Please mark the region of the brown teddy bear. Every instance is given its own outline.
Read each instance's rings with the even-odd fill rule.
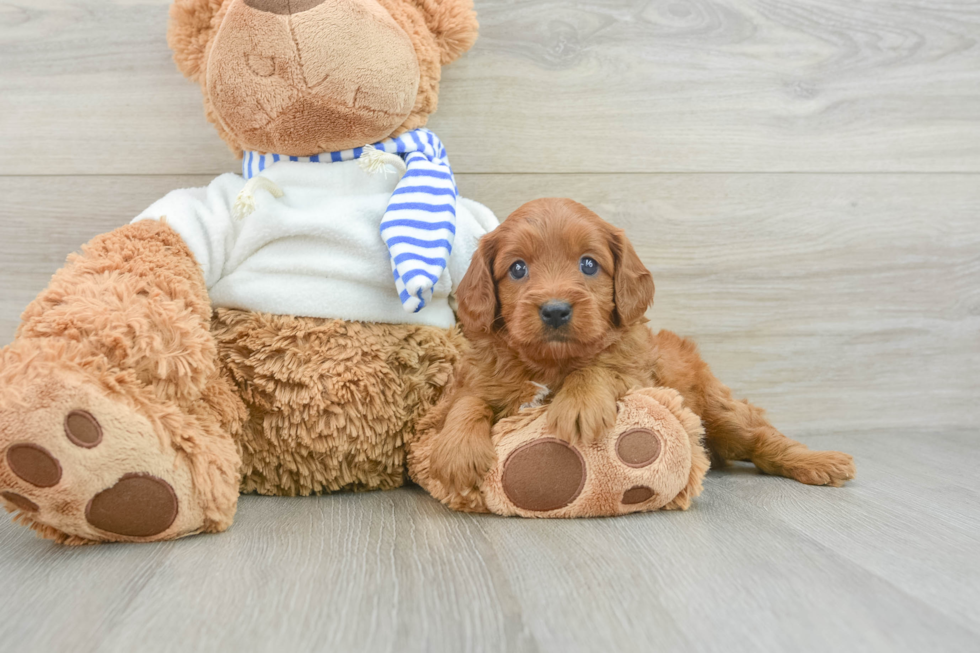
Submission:
[[[25,312],[15,341],[0,353],[0,492],[21,523],[58,542],[149,541],[224,530],[232,523],[239,492],[285,495],[395,488],[405,481],[405,436],[450,380],[458,336],[450,300],[480,236],[498,223],[489,209],[459,197],[445,151],[433,133],[421,129],[436,108],[441,69],[472,46],[478,28],[471,0],[175,0],[167,37],[180,70],[201,85],[207,117],[243,163],[243,175],[221,175],[206,188],[175,190],[128,225],[94,239],[68,261]]]
[[[93,240],[69,260],[25,313],[16,340],[0,353],[0,495],[17,521],[58,542],[151,541],[224,530],[232,523],[240,491],[290,496],[341,490],[389,489],[403,485],[407,471],[433,494],[455,508],[532,516],[578,516],[686,506],[699,490],[706,463],[699,422],[670,390],[646,390],[624,398],[613,438],[577,452],[548,438],[536,405],[496,426],[499,460],[478,497],[451,497],[428,473],[428,445],[441,408],[432,410],[451,382],[461,342],[452,302],[479,241],[498,221],[486,207],[459,197],[444,147],[423,125],[436,107],[440,70],[474,44],[478,30],[470,0],[175,0],[168,38],[181,71],[201,85],[207,117],[243,163],[242,175],[223,174],[205,188],[174,190],[129,224]],[[423,414],[434,415],[417,430]]]

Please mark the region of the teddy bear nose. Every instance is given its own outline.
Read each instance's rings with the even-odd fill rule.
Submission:
[[[313,8],[323,3],[326,0],[244,0],[246,5],[252,8],[262,11],[270,13],[285,15],[297,14]]]

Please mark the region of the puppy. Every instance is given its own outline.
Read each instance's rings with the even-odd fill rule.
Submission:
[[[545,387],[551,392],[547,418],[554,435],[570,443],[594,441],[605,436],[616,420],[616,401],[633,387],[667,386],[678,390],[689,409],[700,416],[706,431],[706,442],[714,461],[749,460],[765,473],[785,476],[807,484],[839,486],[856,474],[852,458],[842,453],[813,451],[780,433],[765,417],[762,409],[734,398],[699,356],[695,343],[665,330],[655,334],[646,326],[644,314],[653,301],[654,281],[623,233],[580,204],[566,199],[540,199],[524,205],[482,240],[457,293],[459,318],[469,345],[461,360],[451,405],[432,450],[430,468],[434,477],[463,494],[477,488],[497,458],[490,437],[492,423],[515,413]]]

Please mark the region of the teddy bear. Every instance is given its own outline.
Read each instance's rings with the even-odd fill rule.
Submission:
[[[614,435],[590,448],[573,449],[547,436],[540,404],[499,423],[493,433],[500,457],[478,496],[461,498],[446,491],[428,473],[428,446],[464,342],[455,322],[454,295],[481,237],[499,224],[492,211],[459,195],[446,149],[424,124],[436,108],[441,69],[470,48],[478,35],[472,0],[174,0],[168,36],[177,66],[202,89],[206,117],[242,162],[242,174],[222,174],[206,187],[175,190],[117,229],[82,246],[26,309],[14,343],[0,351],[0,496],[16,521],[59,543],[149,542],[224,530],[231,525],[240,493],[292,496],[347,490],[392,489],[412,478],[453,508],[511,515],[573,517],[688,506],[704,472],[700,424],[671,390],[651,389],[624,397]]]
[[[206,117],[242,162],[242,174],[223,174],[204,188],[176,190],[152,205],[131,223],[93,239],[63,267],[25,311],[14,342],[0,352],[0,494],[17,521],[60,543],[161,540],[229,528],[240,492],[290,496],[344,490],[390,489],[405,483],[405,437],[451,379],[459,339],[451,299],[480,237],[498,223],[489,209],[459,196],[445,147],[424,125],[436,108],[441,70],[472,46],[479,30],[470,0],[174,0],[167,37],[180,71],[201,86]]]

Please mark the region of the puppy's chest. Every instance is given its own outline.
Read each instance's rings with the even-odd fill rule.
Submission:
[[[534,381],[529,381],[526,385],[525,391],[522,396],[527,401],[522,401],[519,406],[519,410],[539,407],[551,400],[553,394],[551,390],[547,385]],[[534,395],[528,396],[532,391]]]
[[[498,419],[514,415],[521,411],[549,404],[553,399],[561,383],[548,385],[534,380],[526,380],[513,387],[499,403],[497,407]]]

